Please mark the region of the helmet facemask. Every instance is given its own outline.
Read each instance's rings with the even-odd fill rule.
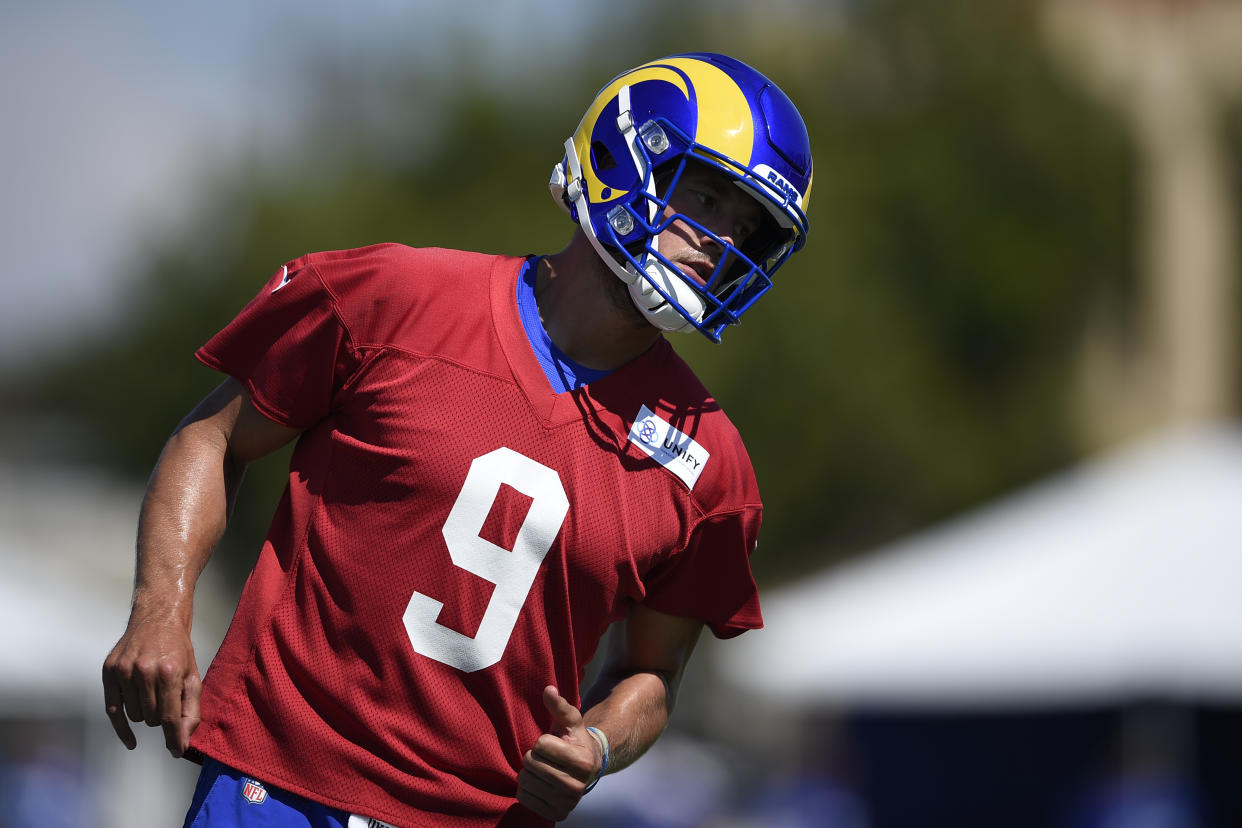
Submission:
[[[799,210],[787,196],[779,195],[756,174],[692,141],[666,119],[652,119],[628,141],[636,168],[642,171],[642,183],[629,199],[620,200],[608,210],[605,222],[589,222],[588,211],[574,203],[585,199],[580,187],[559,185],[561,165],[554,171],[551,187],[573,213],[603,260],[630,288],[630,295],[639,310],[654,326],[667,331],[698,330],[713,342],[772,286],[772,274],[805,240],[786,213]],[[685,214],[670,210],[670,204],[689,165],[693,163],[722,173],[763,207],[760,226],[737,246]],[[659,237],[677,221],[714,240],[721,252],[705,285],[691,279],[659,250]],[[606,148],[599,144],[592,148],[594,163],[610,164]],[[572,139],[566,142],[566,161],[572,176],[575,157]]]

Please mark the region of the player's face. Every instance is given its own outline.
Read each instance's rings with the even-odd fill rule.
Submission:
[[[763,207],[719,171],[702,165],[690,164],[686,168],[663,214],[668,217],[676,213],[688,217],[732,245],[740,248],[747,238],[759,228],[763,215]],[[726,251],[717,239],[679,218],[659,236],[659,250],[689,278],[701,285],[706,284]]]

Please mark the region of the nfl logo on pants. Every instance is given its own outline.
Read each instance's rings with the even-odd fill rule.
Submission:
[[[253,804],[262,804],[266,799],[268,794],[262,784],[254,780],[246,779],[241,792],[243,797],[249,802]]]

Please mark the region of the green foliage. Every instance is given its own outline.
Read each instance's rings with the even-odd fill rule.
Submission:
[[[1072,93],[1037,43],[1030,5],[892,1],[857,4],[847,19],[816,11],[803,29],[783,31],[779,41],[708,26],[703,41],[626,56],[611,48],[523,97],[480,82],[452,90],[411,64],[358,80],[332,67],[319,67],[329,103],[305,130],[306,144],[276,161],[267,158],[215,183],[194,237],[153,242],[126,324],[114,336],[40,366],[39,379],[24,378],[23,408],[73,412],[101,461],[145,477],[170,429],[219,378],[190,359],[194,349],[229,320],[280,263],[308,251],[394,241],[522,254],[558,250],[572,229],[542,189],[549,170],[595,88],[621,69],[678,47],[732,51],[779,81],[801,108],[812,134],[816,164],[810,244],[779,274],[777,287],[719,347],[684,336],[673,340],[723,402],[747,440],[768,508],[757,571],[768,582],[805,571],[956,511],[1068,461],[1075,449],[1068,406],[1074,355],[1088,300],[1102,285],[1120,283],[1130,274],[1131,153],[1117,126]],[[283,460],[255,465],[239,505],[230,541],[252,555],[283,481]],[[708,18],[710,4],[688,3],[664,14],[664,32],[684,31]],[[409,100],[409,113],[369,115],[351,93],[365,87],[367,100]]]
[[[1090,298],[1104,285],[1123,282],[1131,275],[1132,152],[1118,125],[1073,92],[1037,42],[1034,9],[1024,4],[877,2],[858,5],[855,17],[802,67],[773,69],[807,117],[817,159],[809,245],[778,277],[778,286],[720,349],[687,348],[746,436],[768,508],[759,572],[773,579],[803,571],[809,564],[852,553],[977,503],[1070,461],[1076,451],[1070,409],[1075,354]]]

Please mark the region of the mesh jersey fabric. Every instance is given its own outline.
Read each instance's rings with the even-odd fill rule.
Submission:
[[[306,429],[293,450],[287,487],[226,636],[204,679],[202,718],[191,747],[257,778],[320,802],[396,824],[461,827],[547,825],[514,800],[521,757],[549,724],[540,693],[550,683],[577,705],[583,673],[607,627],[638,601],[664,613],[700,618],[721,638],[762,625],[749,561],[761,521],[761,504],[750,463],[735,427],[665,340],[603,379],[568,393],[554,393],[531,351],[514,302],[520,258],[383,245],[300,257],[284,266],[234,320],[196,353],[201,361],[240,380],[257,409],[279,423]],[[693,488],[628,441],[629,430],[644,405],[711,452]],[[498,661],[469,671],[449,663],[455,646],[468,654],[500,642]],[[498,456],[515,462],[514,471],[476,473]],[[450,640],[448,651],[415,642],[423,632]]]

